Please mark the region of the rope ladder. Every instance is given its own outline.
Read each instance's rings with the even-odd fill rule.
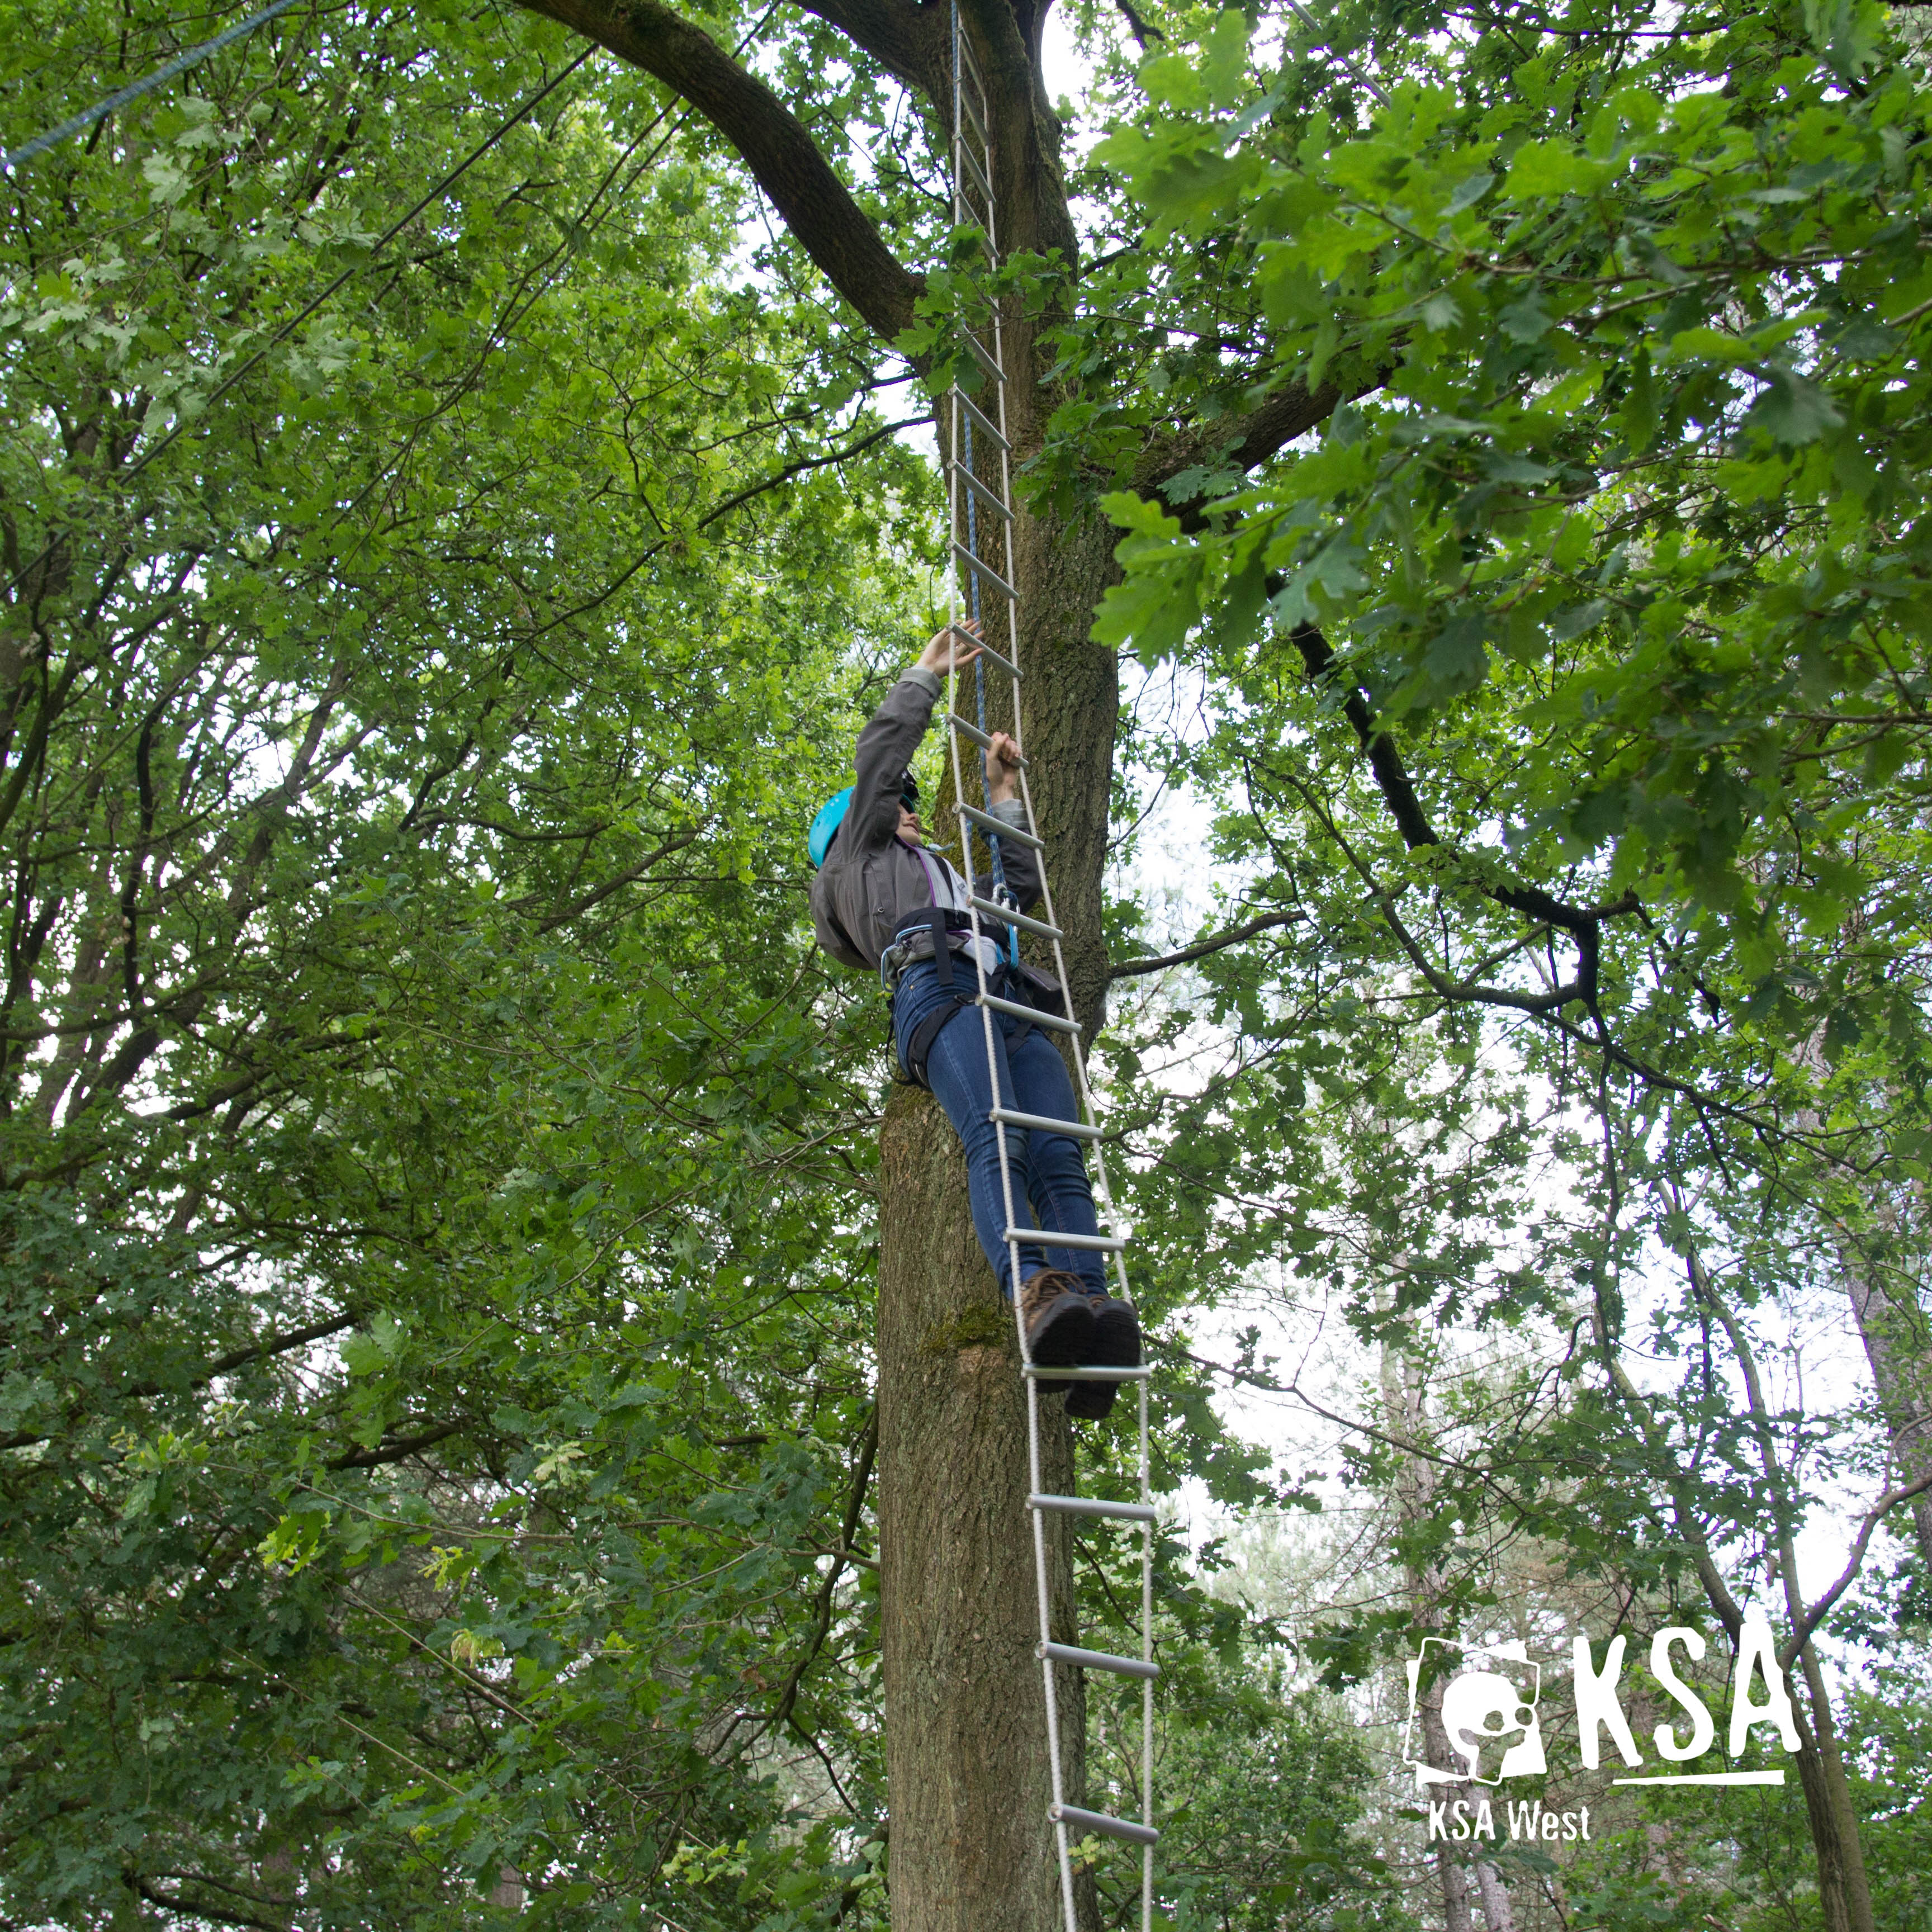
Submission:
[[[1070,1847],[1076,1838],[1096,1833],[1142,1847],[1142,1932],[1153,1926],[1153,1752],[1152,1549],[1156,1517],[1150,1496],[1148,1370],[1035,1366],[1028,1354],[1018,1291],[1021,1244],[1099,1249],[1110,1257],[1119,1296],[1128,1299],[1124,1236],[1075,1237],[1020,1225],[1008,1130],[1048,1130],[1070,1135],[1091,1146],[1097,1202],[1106,1223],[1115,1224],[1100,1126],[1046,871],[1021,736],[1020,598],[1016,588],[1007,392],[1000,316],[993,304],[988,341],[960,322],[963,344],[991,392],[991,411],[954,385],[944,397],[951,436],[945,454],[951,571],[949,626],[982,652],[974,665],[975,719],[963,716],[957,667],[948,676],[946,717],[964,878],[969,882],[969,912],[1000,1161],[1013,1305],[1027,1398],[1030,1512],[1052,1785],[1048,1816],[1053,1825],[1066,1932],[1078,1932]],[[1138,1658],[1118,1657],[1052,1641],[1045,1520],[1052,1514],[1130,1522],[1141,1530],[1141,1642]],[[1047,1494],[1042,1483],[1040,1380],[1131,1382],[1138,1400],[1138,1502]],[[1142,1684],[1141,1820],[1118,1818],[1073,1805],[1067,1801],[1055,1665],[1138,1678]],[[952,11],[953,95],[950,146],[953,225],[979,230],[990,266],[999,262],[988,96],[954,3]],[[996,1013],[1017,1010],[1036,1024],[1067,1036],[1081,1120],[1049,1120],[1001,1106]],[[989,661],[1011,680],[1012,736],[1022,751],[1018,780],[1027,830],[1020,833],[991,814],[982,780],[980,807],[968,804],[962,745],[990,749],[985,686]],[[1022,928],[1049,947],[1066,1018],[1000,1000],[989,982],[982,919],[1000,919],[1011,932],[1014,958]],[[1017,838],[1037,854],[1045,919],[1021,916],[1004,885],[1001,838]],[[988,844],[994,897],[988,901],[974,891],[975,831]],[[1004,652],[990,643],[982,602],[1004,603]],[[963,614],[978,622],[980,637],[960,628]]]

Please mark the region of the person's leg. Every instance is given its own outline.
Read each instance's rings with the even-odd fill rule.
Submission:
[[[1098,1232],[1094,1202],[1081,1141],[1031,1129],[1028,1186],[1042,1228],[1074,1234]],[[1095,1310],[1094,1330],[1079,1361],[1091,1365],[1137,1368],[1142,1360],[1137,1313],[1130,1301],[1112,1294],[1106,1258],[1095,1250],[1057,1249],[1048,1243],[1045,1250],[1050,1265],[1072,1270]],[[1057,1049],[1036,1030],[1008,1050],[1018,1109],[1052,1119],[1078,1119],[1072,1076]],[[1116,1382],[1076,1383],[1066,1393],[1066,1412],[1070,1417],[1098,1420],[1113,1408],[1119,1385]]]
[[[1028,1130],[1026,1186],[1042,1228],[1090,1234],[1099,1232],[1094,1196],[1081,1142],[1071,1136]],[[1050,1118],[1077,1120],[1078,1115],[1071,1077],[1058,1052],[1036,1028],[1008,1052],[1017,1110]],[[1105,1257],[1094,1250],[1053,1248],[1046,1247],[1047,1265],[1074,1272],[1091,1291],[1108,1293]]]
[[[930,1049],[926,1070],[928,1082],[959,1136],[966,1158],[970,1200],[975,1230],[1004,1295],[1011,1297],[1009,1251],[1004,1236],[1007,1222],[996,1126],[988,1117],[993,1102],[982,1016],[976,1007],[962,1007],[940,1030]],[[1008,1130],[1008,1150],[1016,1196],[1016,1210],[1022,1222],[1026,1216],[1019,1196],[1026,1177],[1024,1136]],[[1005,1105],[1015,1105],[1004,1039],[996,1028],[994,1043]],[[1020,1250],[1022,1280],[1046,1265],[1037,1249],[1029,1245]]]
[[[908,1044],[924,1021],[946,1012],[928,1052],[924,1070],[927,1082],[961,1138],[967,1162],[970,1202],[976,1234],[1004,1296],[1013,1294],[1005,1230],[1009,1223],[996,1126],[988,1118],[996,1090],[1007,1106],[1014,1105],[1004,1036],[996,1030],[990,1067],[983,1017],[974,1007],[958,1007],[931,966],[904,975],[893,999],[895,1032],[902,1065]],[[1020,1251],[1020,1305],[1029,1359],[1042,1366],[1069,1364],[1084,1360],[1096,1344],[1095,1305],[1074,1276],[1046,1268],[1038,1249],[1030,1244]],[[1026,1149],[1009,1138],[1008,1154],[1016,1196],[1024,1180]],[[1042,1392],[1064,1385],[1041,1382]],[[1016,1197],[1015,1214],[1027,1214]]]

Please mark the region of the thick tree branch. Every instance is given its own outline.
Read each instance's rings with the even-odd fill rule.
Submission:
[[[1367,758],[1375,782],[1407,848],[1412,850],[1442,843],[1430,824],[1398,748],[1376,718],[1366,692],[1358,685],[1342,679],[1332,647],[1318,627],[1304,622],[1293,632],[1293,640],[1312,682],[1340,689],[1343,712]],[[1634,893],[1628,892],[1614,903],[1598,906],[1574,906],[1534,886],[1487,885],[1482,889],[1496,903],[1568,934],[1577,946],[1577,962],[1571,995],[1594,1009],[1597,998],[1602,923],[1607,919],[1634,914],[1641,909]]]
[[[1304,806],[1336,844],[1376,904],[1390,933],[1433,992],[1444,1000],[1484,1004],[1538,1015],[1552,1013],[1574,1000],[1594,1004],[1594,982],[1577,979],[1538,994],[1527,994],[1469,980],[1453,980],[1436,968],[1396,911],[1399,896],[1382,886],[1366,860],[1354,849],[1334,816],[1322,805],[1312,787],[1292,772],[1283,772],[1280,779],[1300,797]]]
[[[889,344],[910,324],[923,280],[900,264],[795,116],[766,84],[742,68],[706,34],[659,0],[520,0],[521,4],[584,35],[662,81],[701,112],[736,148],[784,221],[832,285],[874,331]]]
[[[1247,470],[1266,460],[1294,440],[1327,420],[1344,397],[1340,388],[1325,382],[1311,392],[1298,378],[1246,416],[1156,444],[1138,468],[1133,487],[1142,496],[1159,493],[1181,520],[1184,530],[1196,531],[1206,526],[1208,502],[1198,496],[1169,499],[1168,490],[1176,476],[1213,458],[1218,452],[1228,466]]]
[[[223,1924],[259,1929],[259,1932],[286,1932],[286,1921],[260,1917],[166,1892],[138,1874],[130,1874],[126,1880],[129,1887],[142,1900],[177,1916],[202,1918]]]
[[[1302,920],[1306,916],[1299,910],[1288,910],[1263,916],[1172,953],[1156,957],[1130,959],[1111,967],[1109,977],[1112,979],[1146,974],[1189,962],[1246,940],[1261,932]]]
[[[800,0],[806,10],[833,26],[907,86],[930,94],[949,57],[949,22],[946,9],[937,6],[920,7],[910,0]]]
[[[325,1466],[332,1470],[373,1468],[394,1463],[459,1432],[464,1425],[454,1422],[436,1426],[418,1435],[381,1444],[374,1450],[359,1450],[329,1460]]]

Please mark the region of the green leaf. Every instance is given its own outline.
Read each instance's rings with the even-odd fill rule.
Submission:
[[[1770,373],[1768,384],[1749,412],[1746,421],[1768,433],[1778,442],[1790,447],[1803,445],[1844,425],[1844,416],[1826,391],[1804,376],[1791,371],[1774,369]]]

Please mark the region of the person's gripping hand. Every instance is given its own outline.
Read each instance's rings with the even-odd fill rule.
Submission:
[[[979,645],[968,642],[962,633],[978,634],[978,620],[966,620],[956,626],[949,625],[934,634],[927,644],[917,662],[920,668],[943,680],[955,670],[964,669],[980,656]]]
[[[985,766],[988,799],[990,803],[1002,803],[1016,796],[1021,758],[1020,749],[1012,736],[1003,731],[993,733],[991,745],[986,754]]]

